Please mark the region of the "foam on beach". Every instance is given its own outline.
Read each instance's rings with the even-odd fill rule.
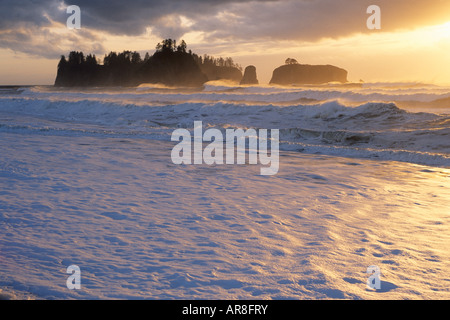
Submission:
[[[0,229],[0,298],[9,299],[449,299],[450,221],[449,209],[450,149],[450,112],[441,104],[438,109],[425,110],[427,103],[448,97],[450,91],[440,87],[375,84],[356,87],[337,86],[304,87],[232,86],[215,84],[197,91],[147,86],[136,88],[100,88],[63,90],[50,87],[25,87],[20,93],[0,92]],[[280,129],[280,163],[277,175],[261,176],[259,165],[176,165],[171,160],[171,134],[176,127],[192,130],[193,121],[202,121],[206,128],[253,128]],[[381,269],[381,290],[369,290],[366,285],[368,267],[374,265]],[[81,270],[81,288],[72,290],[67,287],[67,267],[77,265]],[[421,102],[421,109],[400,107],[398,100]]]

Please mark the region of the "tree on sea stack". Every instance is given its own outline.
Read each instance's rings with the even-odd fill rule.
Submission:
[[[299,64],[297,60],[296,59],[288,58],[285,60],[285,63],[286,65]]]

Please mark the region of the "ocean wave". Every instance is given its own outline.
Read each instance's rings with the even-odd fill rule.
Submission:
[[[224,82],[213,82],[205,84],[203,90],[188,88],[174,88],[157,85],[145,85],[135,88],[76,88],[64,89],[52,87],[33,87],[21,89],[21,96],[33,98],[54,100],[73,101],[91,100],[135,104],[152,104],[190,102],[214,103],[220,101],[226,101],[232,103],[261,104],[281,104],[286,105],[298,103],[322,103],[330,101],[340,101],[347,105],[356,106],[366,102],[395,103],[411,111],[417,111],[418,105],[424,111],[428,108],[440,108],[439,112],[450,112],[450,88],[433,86],[413,86],[407,87],[393,86],[389,87],[360,85],[356,86],[333,85],[291,87],[284,87],[263,85],[257,86],[241,86]]]
[[[190,122],[200,118],[215,124],[219,123],[238,124],[248,126],[276,126],[278,129],[300,125],[304,126],[341,128],[356,127],[360,126],[364,128],[391,128],[397,126],[408,125],[412,122],[425,123],[440,121],[442,125],[448,117],[427,113],[413,113],[400,109],[393,103],[368,102],[357,106],[348,106],[336,100],[323,103],[309,104],[280,105],[274,104],[255,104],[239,103],[222,100],[213,103],[197,102],[183,102],[171,103],[160,101],[160,104],[136,104],[125,102],[102,101],[87,99],[74,101],[70,100],[62,100],[27,98],[2,98],[0,102],[0,112],[10,114],[35,116],[47,119],[115,125],[126,123],[135,123],[142,120],[162,122],[166,121],[166,126],[175,126],[179,123]]]
[[[299,152],[311,154],[322,154],[332,156],[345,157],[362,158],[386,161],[392,161],[407,162],[416,164],[440,167],[446,168],[450,168],[450,156],[447,154],[407,150],[367,148],[354,148],[345,146],[327,145],[318,145],[299,143],[283,143],[279,145],[281,150]]]
[[[332,154],[390,159],[396,159],[449,166],[450,142],[450,115],[427,112],[412,112],[399,107],[398,103],[391,102],[365,101],[361,103],[346,103],[335,94],[329,96],[336,98],[323,101],[310,100],[306,103],[298,100],[312,98],[308,93],[323,91],[327,94],[333,91],[326,87],[315,89],[254,86],[244,87],[232,87],[215,84],[209,88],[214,91],[177,92],[174,88],[156,88],[156,90],[171,90],[162,92],[147,92],[155,87],[142,87],[140,92],[136,92],[136,88],[108,89],[74,89],[66,91],[49,87],[36,87],[24,88],[20,94],[0,94],[0,132],[76,136],[136,137],[146,139],[170,140],[170,135],[174,128],[182,127],[192,129],[194,121],[202,121],[205,128],[214,127],[223,131],[229,128],[255,128],[280,129],[280,143],[288,150],[298,147],[305,152],[321,152]],[[340,89],[340,93],[353,92],[354,88]],[[434,92],[441,96],[446,94]]]

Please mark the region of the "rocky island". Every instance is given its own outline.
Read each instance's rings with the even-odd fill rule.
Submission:
[[[279,67],[274,70],[269,84],[286,85],[320,84],[334,82],[347,83],[347,71],[338,67],[330,65],[316,65],[300,64],[294,59],[287,58],[285,65]]]
[[[243,76],[241,81],[240,82],[241,85],[255,85],[259,84],[256,73],[256,67],[252,65],[248,66],[247,66],[244,72],[244,76]]]
[[[232,58],[216,58],[206,55],[200,56],[187,49],[184,39],[178,46],[175,40],[166,39],[157,44],[155,52],[151,57],[147,52],[143,60],[137,51],[124,51],[120,53],[112,52],[104,56],[103,63],[93,54],[84,55],[83,52],[71,51],[68,57],[62,56],[58,64],[57,73],[54,85],[58,87],[85,87],[124,86],[138,86],[145,83],[161,84],[169,86],[200,87],[208,81],[221,80],[227,80],[243,85],[255,85],[259,84],[256,73],[256,67],[252,65],[246,67],[244,74],[242,74],[242,67],[234,62]],[[316,65],[300,64],[294,59],[287,58],[284,65],[275,69],[269,84],[284,85],[322,84],[332,82],[347,83],[347,71],[332,65]]]
[[[157,83],[172,86],[179,86],[198,87],[211,80],[230,80],[238,83],[242,78],[242,68],[233,62],[232,58],[214,58],[207,55],[199,56],[191,51],[187,51],[187,45],[183,40],[178,46],[175,40],[166,39],[157,45],[155,53],[151,56],[147,53],[143,60],[138,52],[126,51],[120,53],[112,52],[105,56],[101,65],[95,55],[90,54],[86,56],[81,52],[71,51],[67,60],[63,55],[59,62],[54,86],[62,87],[86,86],[137,86],[144,83]]]

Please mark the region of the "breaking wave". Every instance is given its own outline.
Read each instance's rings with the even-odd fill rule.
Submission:
[[[169,140],[174,127],[193,128],[193,121],[202,121],[205,128],[213,127],[222,130],[229,128],[255,128],[280,129],[280,147],[284,150],[344,156],[394,160],[437,166],[450,167],[450,89],[428,85],[400,86],[382,84],[372,85],[303,87],[236,86],[220,83],[207,84],[202,91],[160,86],[141,86],[137,88],[103,88],[62,90],[51,87],[8,88],[0,90],[0,132],[6,132],[48,135],[82,136],[101,135],[111,137],[120,137]]]

